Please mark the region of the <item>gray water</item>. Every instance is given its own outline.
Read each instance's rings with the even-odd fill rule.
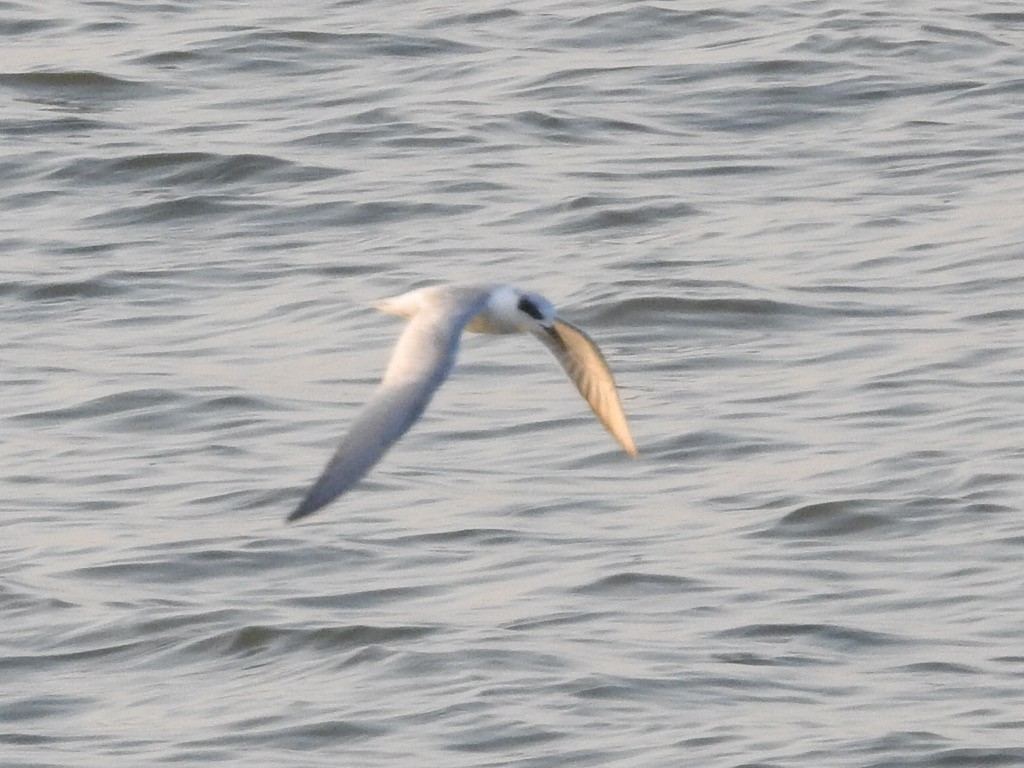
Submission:
[[[1017,2],[800,2],[699,7],[667,2],[392,3],[0,3],[0,516],[0,764],[7,766],[629,766],[771,767],[1024,766],[1024,305],[1024,13]],[[601,430],[548,353],[531,339],[467,337],[457,369],[424,418],[356,490],[303,525],[282,523],[376,383],[401,323],[369,305],[414,286],[452,280],[509,282],[541,292],[599,341],[617,376],[641,454],[634,462]]]

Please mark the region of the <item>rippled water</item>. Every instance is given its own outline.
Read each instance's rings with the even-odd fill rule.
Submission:
[[[1024,764],[1024,447],[1024,260],[1024,16],[1017,3],[745,3],[703,8],[622,1],[586,3],[376,4],[2,3],[0,18],[0,303],[2,378],[0,593],[0,761],[5,766],[188,764],[339,766],[1018,766]],[[426,281],[503,280],[541,291],[599,340],[619,379],[642,457],[630,462],[598,426],[549,356],[529,338],[467,338],[458,369],[424,419],[357,490],[303,526],[282,523],[375,383],[400,325],[368,305]]]

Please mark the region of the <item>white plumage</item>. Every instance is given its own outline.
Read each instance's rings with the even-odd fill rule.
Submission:
[[[306,517],[337,498],[363,477],[388,449],[417,420],[453,366],[460,337],[464,330],[489,334],[532,333],[551,350],[601,422],[631,457],[637,454],[611,373],[597,345],[580,329],[558,318],[552,305],[544,297],[508,286],[444,285],[418,289],[376,304],[377,308],[409,319],[400,336],[381,382],[321,474],[288,520]]]

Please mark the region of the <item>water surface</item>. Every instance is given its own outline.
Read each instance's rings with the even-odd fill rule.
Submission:
[[[1021,286],[1024,17],[1013,4],[745,3],[701,8],[655,3],[319,3],[299,9],[230,4],[5,3],[0,24],[0,232],[1,482],[0,595],[0,753],[6,766],[160,765],[560,766],[1020,766],[1024,761],[1023,543],[1024,338]],[[467,338],[458,368],[425,417],[358,489],[302,526],[282,523],[374,386],[400,325],[369,304],[418,284],[453,280],[510,282],[542,292],[599,341],[616,372],[642,457],[631,462],[601,430],[548,354],[529,338]]]

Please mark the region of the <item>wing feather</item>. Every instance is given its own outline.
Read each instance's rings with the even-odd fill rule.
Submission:
[[[535,333],[553,353],[571,380],[602,424],[626,452],[634,457],[638,453],[622,408],[614,378],[605,359],[594,341],[579,328],[563,320],[554,320],[552,328],[540,330]]]
[[[379,386],[367,404],[352,425],[338,449],[299,505],[288,517],[288,521],[294,521],[316,512],[345,492],[366,474],[421,415],[443,377],[436,378],[432,386]]]
[[[467,322],[480,311],[487,298],[486,290],[477,289],[449,303],[418,313],[410,319],[399,338],[382,381],[352,425],[336,452],[296,509],[288,516],[287,521],[294,521],[312,514],[347,491],[367,473],[422,414],[437,389],[447,376],[454,363],[460,336]]]

